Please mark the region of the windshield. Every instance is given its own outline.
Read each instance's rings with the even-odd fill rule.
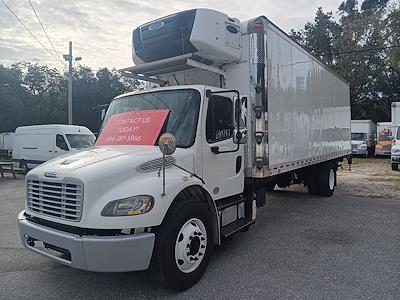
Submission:
[[[173,134],[176,138],[177,146],[185,148],[191,146],[194,142],[198,116],[200,105],[200,94],[198,91],[190,89],[186,90],[180,90],[158,91],[128,96],[117,99],[112,102],[109,107],[102,126],[103,127],[111,116],[120,113],[133,111],[146,110],[168,109],[170,111],[164,129],[161,133],[167,132]]]
[[[391,138],[392,134],[390,130],[384,130],[380,132],[378,136],[378,141],[391,141]]]
[[[351,140],[358,141],[365,141],[367,137],[366,133],[351,133]]]
[[[66,134],[66,137],[72,149],[73,148],[77,148],[77,149],[81,148],[85,148],[93,146],[95,141],[95,137],[94,135],[74,134]]]

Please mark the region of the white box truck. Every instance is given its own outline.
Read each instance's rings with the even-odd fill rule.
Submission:
[[[392,132],[394,139],[394,141],[391,150],[391,164],[392,170],[398,170],[398,167],[400,163],[400,129],[399,131],[400,125],[400,102],[393,102],[391,105],[391,109],[392,129],[393,127]]]
[[[391,151],[391,164],[392,170],[396,171],[399,169],[400,159],[400,126],[399,124],[396,128],[394,138],[394,142]]]
[[[374,154],[375,147],[376,125],[372,120],[351,120],[351,133],[352,155],[361,155],[367,157]]]
[[[15,134],[12,132],[7,132],[3,133],[0,133],[0,157],[7,158],[7,159],[11,158],[13,146],[14,136]]]
[[[391,116],[392,126],[395,128],[397,128],[398,125],[400,125],[400,102],[392,102],[391,107]]]
[[[213,247],[222,243],[224,238],[249,228],[256,220],[256,209],[266,204],[265,191],[276,186],[285,187],[291,184],[305,184],[312,195],[331,196],[335,188],[338,163],[351,154],[349,86],[343,79],[300,46],[264,16],[242,22],[223,13],[206,9],[193,9],[168,16],[146,23],[133,31],[133,58],[136,66],[124,69],[125,75],[147,81],[156,87],[118,96],[110,104],[95,148],[53,160],[29,172],[26,178],[27,196],[25,209],[17,216],[22,243],[29,249],[71,267],[98,272],[124,272],[149,269],[154,276],[176,290],[186,290],[199,280],[207,267]],[[156,139],[148,137],[148,131],[152,131]],[[155,123],[150,115],[158,117]]]
[[[95,141],[95,136],[89,129],[83,126],[67,125],[52,124],[50,125],[38,125],[18,127],[15,132],[13,153],[12,158],[14,162],[25,174],[31,169],[47,161],[64,154],[80,149],[93,146]]]

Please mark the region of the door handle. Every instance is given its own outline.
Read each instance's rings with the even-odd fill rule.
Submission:
[[[54,153],[58,153],[58,151],[54,151]]]
[[[49,152],[52,152],[50,149]]]

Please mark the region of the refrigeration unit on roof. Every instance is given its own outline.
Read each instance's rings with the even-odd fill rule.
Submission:
[[[136,66],[175,57],[179,57],[183,55],[192,54],[210,65],[218,66],[236,61],[241,58],[241,26],[239,20],[235,18],[231,18],[227,15],[223,13],[207,9],[193,9],[164,17],[147,23],[135,29],[132,36],[133,44],[132,50],[133,60]]]

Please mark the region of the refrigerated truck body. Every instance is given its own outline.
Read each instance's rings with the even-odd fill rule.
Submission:
[[[374,139],[376,135],[376,124],[371,120],[351,120],[351,132],[352,154],[355,155],[361,155],[367,157],[370,155],[373,155],[375,148],[375,143]]]
[[[178,146],[172,155],[163,156],[156,145],[107,145],[49,161],[28,173],[26,208],[17,216],[22,242],[27,248],[74,268],[103,272],[122,272],[149,269],[154,276],[176,290],[184,290],[196,283],[205,271],[213,247],[235,232],[247,230],[256,220],[256,209],[266,204],[265,191],[294,184],[305,184],[312,195],[331,196],[335,188],[337,164],[351,154],[349,86],[343,79],[310,54],[264,16],[243,22],[216,11],[205,9],[195,9],[164,17],[144,24],[133,31],[133,59],[136,65],[122,70],[126,76],[150,82],[149,89],[117,96],[111,103],[103,120],[103,128],[111,118],[127,112],[166,109],[170,112],[162,128],[175,137],[168,139]],[[60,255],[50,254],[38,246],[40,241]],[[38,199],[38,190],[45,194],[50,187],[52,195]],[[63,191],[71,196],[68,200]]]

